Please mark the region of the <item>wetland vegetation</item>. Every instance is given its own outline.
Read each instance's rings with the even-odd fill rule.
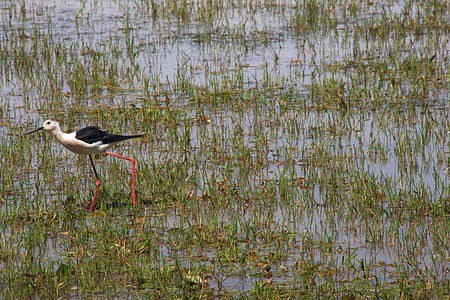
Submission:
[[[0,4],[0,138],[0,294],[2,298],[220,298],[315,298],[319,297],[409,299],[450,297],[449,91],[450,9],[449,1],[273,0],[143,0],[125,1],[10,0]],[[111,151],[136,158],[136,207],[131,206],[129,163],[104,155],[95,158],[102,184],[95,212],[87,212],[96,186],[88,158],[68,152],[49,134],[22,135],[51,117],[59,121],[66,132],[92,124],[114,133],[147,135],[143,139],[126,142]]]

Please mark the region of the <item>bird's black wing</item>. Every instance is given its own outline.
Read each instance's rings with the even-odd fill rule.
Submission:
[[[75,136],[76,138],[77,139],[87,143],[92,144],[97,142],[102,141],[110,134],[108,133],[103,131],[94,126],[89,126],[84,128],[77,131]]]
[[[108,144],[117,142],[133,138],[140,137],[144,135],[133,135],[129,136],[113,134],[103,131],[94,126],[88,126],[76,132],[76,138],[90,144],[92,144],[100,141],[104,144]]]

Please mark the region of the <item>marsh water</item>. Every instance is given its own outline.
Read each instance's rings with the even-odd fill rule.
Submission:
[[[129,244],[143,242],[137,227],[155,238],[151,243],[159,260],[152,266],[137,253],[136,266],[157,269],[172,263],[187,269],[205,268],[202,284],[213,296],[250,295],[268,283],[278,288],[334,296],[365,289],[373,297],[381,287],[396,292],[399,282],[413,290],[427,284],[430,294],[448,293],[449,271],[449,197],[448,180],[449,48],[448,5],[430,7],[414,1],[349,2],[281,1],[15,1],[3,3],[0,12],[0,43],[2,175],[1,206],[2,224],[0,263],[6,275],[24,269],[21,259],[33,251],[34,259],[56,272],[63,265],[72,265],[79,276],[78,261],[101,255],[100,241],[91,235],[88,253],[82,252],[70,238],[72,229],[93,232],[114,226],[114,250]],[[68,152],[49,133],[21,136],[51,117],[61,122],[64,131],[91,125],[122,134],[146,133],[146,138],[120,145],[113,151],[136,158],[139,211],[131,213],[129,190],[130,165],[106,156],[95,159],[112,203],[120,197],[125,205],[103,205],[99,213],[89,214],[86,209],[95,185],[88,159]],[[42,245],[30,247],[21,237],[34,230],[32,219],[45,221]],[[127,295],[137,282],[119,276],[115,296]],[[136,293],[152,295],[151,276],[144,274]],[[77,297],[89,291],[79,283],[69,288],[68,296]],[[75,221],[68,221],[67,199],[75,199]],[[22,227],[12,216],[27,216]],[[1,287],[16,282],[5,275]],[[185,279],[198,283],[186,270]],[[107,286],[95,292],[108,295]]]

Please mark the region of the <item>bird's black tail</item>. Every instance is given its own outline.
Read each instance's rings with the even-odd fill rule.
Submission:
[[[112,134],[108,134],[103,138],[103,142],[106,143],[113,143],[122,141],[134,138],[138,138],[144,136],[143,134],[137,135],[122,135]]]

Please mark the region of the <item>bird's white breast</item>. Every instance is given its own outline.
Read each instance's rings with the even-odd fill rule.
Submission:
[[[75,136],[75,132],[68,134],[64,133],[56,136],[58,140],[64,147],[73,152],[77,154],[83,155],[102,154],[105,150],[102,149],[102,145],[105,146],[101,141],[94,143],[90,144],[77,139]]]

